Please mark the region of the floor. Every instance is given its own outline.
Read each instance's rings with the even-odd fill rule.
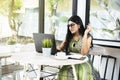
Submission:
[[[16,80],[37,80],[36,76],[37,78],[36,72],[37,74],[38,70],[33,71],[29,71],[26,73],[27,77],[26,79],[25,79],[24,75],[24,71],[22,70],[23,71],[19,71],[17,74],[17,76],[15,80]],[[2,80],[14,80],[13,74],[8,74],[10,75],[6,75],[2,76]],[[49,67],[44,68],[47,70],[47,73],[40,73],[43,75],[49,75],[48,71],[49,73],[51,69],[53,71],[58,71],[58,69],[56,69]],[[54,80],[56,79],[52,79],[55,77],[53,76],[50,77],[43,80]]]

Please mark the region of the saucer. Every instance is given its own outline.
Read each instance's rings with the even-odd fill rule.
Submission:
[[[54,56],[55,59],[64,60],[69,58],[66,56]]]

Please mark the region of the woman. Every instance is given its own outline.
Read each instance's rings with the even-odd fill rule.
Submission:
[[[63,41],[58,47],[57,45],[57,50],[60,51],[65,49],[66,53],[73,52],[77,54],[78,52],[78,54],[87,55],[89,58],[89,54],[88,53],[90,48],[93,46],[92,41],[92,36],[88,33],[91,31],[91,27],[88,25],[86,29],[85,29],[81,19],[79,16],[75,15],[73,16],[71,16],[68,20],[68,26],[67,24],[68,29],[67,32],[66,37]],[[92,66],[90,62],[90,59],[88,62],[81,64],[75,65],[77,76],[78,79],[81,80],[98,80],[100,79],[99,76],[98,72],[95,71]],[[73,75],[72,74],[71,66],[63,66],[60,71],[58,76],[58,80],[75,80],[71,77],[69,77]]]

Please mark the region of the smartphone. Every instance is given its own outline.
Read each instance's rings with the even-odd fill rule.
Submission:
[[[83,60],[87,57],[76,58],[68,57],[68,59],[80,60]]]
[[[81,57],[80,60],[83,60],[87,57]]]

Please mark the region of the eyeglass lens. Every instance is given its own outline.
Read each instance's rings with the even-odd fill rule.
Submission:
[[[75,25],[76,24],[68,24],[68,27],[71,27]]]

